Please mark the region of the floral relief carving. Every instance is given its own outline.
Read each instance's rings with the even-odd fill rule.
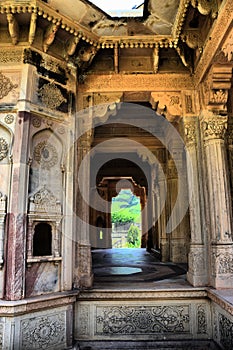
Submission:
[[[233,347],[233,322],[231,321],[225,316],[221,314],[220,313],[218,318],[219,324],[219,328],[220,342],[224,349],[229,350],[231,350]]]
[[[189,122],[185,123],[185,138],[186,142],[188,145],[195,144],[196,142],[196,132],[197,124],[194,122]]]
[[[67,102],[66,98],[63,96],[59,88],[53,83],[47,83],[49,84],[44,84],[38,91],[38,95],[42,102],[45,106],[51,109],[55,109],[59,107],[63,102]]]
[[[213,274],[232,274],[233,272],[233,257],[232,253],[223,252],[221,253],[213,252],[212,256],[212,260],[214,263],[212,264],[213,268]]]
[[[9,146],[6,140],[2,137],[0,137],[0,161],[1,161],[5,158],[6,158],[9,151]]]
[[[198,333],[201,334],[207,334],[207,324],[206,311],[204,306],[202,305],[198,305],[197,309],[197,313],[198,329]]]
[[[50,143],[46,141],[41,141],[35,146],[33,154],[34,159],[40,164],[43,169],[51,170],[49,169],[53,167],[53,166],[57,164],[58,160],[58,154],[56,148]]]
[[[5,76],[1,71],[0,73],[0,99],[2,99],[6,96],[14,89],[18,87],[18,85],[17,84],[13,84],[9,78]]]
[[[186,333],[190,331],[190,326],[189,307],[186,305],[179,306],[146,306],[142,307],[134,306],[113,306],[97,307],[96,330],[96,334],[116,334],[120,335],[125,334],[141,334],[146,333],[150,334],[170,333],[177,332]]]
[[[35,317],[25,320],[21,322],[21,327],[22,347],[24,350],[41,349],[46,349],[55,347],[58,343],[59,345],[66,344],[66,333],[65,316],[66,315],[62,314],[47,316]]]
[[[32,213],[34,212],[39,213],[37,212],[44,213],[55,213],[59,215],[61,214],[61,204],[59,200],[53,195],[53,193],[44,186],[43,188],[38,191],[32,196],[30,197],[29,202],[29,212]]]
[[[227,102],[228,94],[229,93],[225,90],[219,89],[221,90],[216,90],[212,91],[212,95],[210,101],[210,103],[217,104],[226,104]]]
[[[224,54],[224,55],[227,59],[228,62],[232,61],[233,57],[233,30],[231,30],[231,32],[228,37],[221,49],[221,50]]]

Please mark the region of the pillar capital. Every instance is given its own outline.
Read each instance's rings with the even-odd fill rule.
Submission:
[[[226,116],[218,115],[207,111],[207,112],[203,117],[201,121],[201,129],[204,142],[215,139],[224,140],[226,134],[228,117]]]

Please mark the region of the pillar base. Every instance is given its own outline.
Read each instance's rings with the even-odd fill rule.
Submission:
[[[208,273],[206,255],[206,248],[204,245],[200,244],[191,244],[190,249],[190,251],[188,257],[188,263],[189,269],[187,273],[187,279],[189,283],[195,287],[206,286],[208,285]]]
[[[233,288],[233,245],[229,244],[219,243],[211,246],[211,257],[210,261],[211,265],[211,275],[210,282],[211,286],[217,289],[224,288]]]

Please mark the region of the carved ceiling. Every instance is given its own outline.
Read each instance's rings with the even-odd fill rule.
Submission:
[[[137,49],[136,56],[147,56],[152,65],[146,63],[148,73],[156,73],[162,70],[166,71],[166,60],[169,60],[170,70],[186,70],[192,73],[200,60],[204,48],[208,43],[211,31],[222,7],[230,2],[226,0],[148,0],[144,1],[143,15],[138,17],[112,17],[89,1],[81,0],[31,0],[2,0],[0,4],[0,47],[8,44],[30,46],[70,62],[77,66],[81,72],[87,71],[94,58],[99,55],[102,62],[103,50],[114,62],[113,68],[116,74],[119,70],[118,64],[119,56],[123,57],[121,61],[121,71],[124,71],[124,50]],[[136,72],[144,72],[139,58],[138,63],[134,62]],[[229,48],[226,48],[227,56],[229,56]]]

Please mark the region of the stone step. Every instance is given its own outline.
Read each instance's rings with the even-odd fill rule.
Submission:
[[[74,350],[158,350],[156,349],[163,350],[169,350],[173,349],[178,350],[217,350],[221,348],[217,344],[210,340],[206,340],[200,341],[191,340],[189,341],[157,341],[153,342],[149,341],[140,341],[142,342],[134,341],[81,341],[77,342],[73,349]]]

